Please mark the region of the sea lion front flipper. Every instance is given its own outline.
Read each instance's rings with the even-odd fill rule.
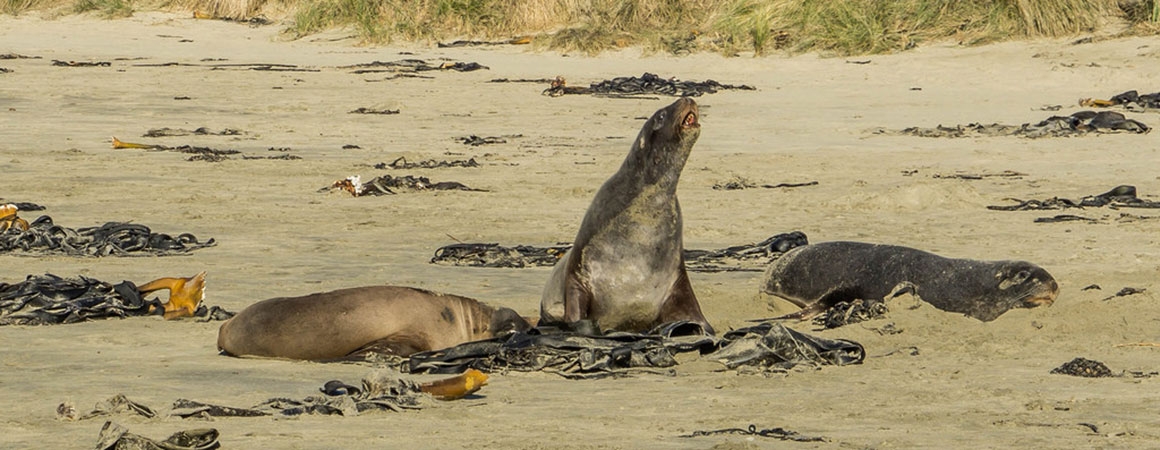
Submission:
[[[686,320],[700,324],[708,335],[714,335],[715,331],[704,316],[697,300],[682,259],[678,276],[668,296],[660,305],[658,317],[659,323],[667,323],[682,320]]]
[[[586,286],[573,274],[569,274],[567,278],[565,290],[563,323],[570,324],[590,317],[590,307],[593,300],[593,296],[591,290]]]
[[[430,350],[426,340],[418,336],[402,335],[395,335],[370,342],[338,359],[340,361],[362,361],[373,359],[377,356],[395,356],[406,357],[415,353]]]

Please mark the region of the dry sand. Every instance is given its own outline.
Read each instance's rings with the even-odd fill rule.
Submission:
[[[1160,90],[1160,46],[1155,39],[1117,39],[1078,46],[1061,41],[1017,42],[973,48],[931,44],[899,55],[854,58],[782,57],[644,56],[632,51],[595,57],[528,52],[525,48],[439,49],[423,46],[359,47],[341,32],[290,42],[278,40],[278,30],[146,12],[128,20],[0,18],[0,50],[43,58],[0,61],[12,73],[0,74],[0,169],[4,200],[40,203],[59,224],[76,227],[130,220],[167,233],[191,232],[220,244],[185,256],[89,259],[0,255],[4,282],[32,274],[83,275],[114,282],[209,272],[208,304],[237,310],[264,298],[385,282],[463,294],[534,316],[548,269],[480,269],[428,265],[433,249],[455,241],[542,245],[571,240],[595,189],[618,167],[644,118],[672,99],[548,98],[543,84],[489,83],[491,79],[565,76],[575,85],[647,72],[686,79],[752,84],[758,91],[729,91],[701,97],[704,129],[680,182],[687,247],[704,249],[757,241],[780,232],[803,230],[812,241],[857,240],[913,246],[953,257],[1031,260],[1050,270],[1060,282],[1061,294],[1053,307],[1013,311],[990,324],[899,302],[887,319],[818,333],[862,342],[871,356],[861,365],[802,370],[767,378],[720,371],[714,363],[681,364],[674,375],[576,382],[541,373],[496,374],[478,398],[400,414],[192,420],[114,417],[133,432],[157,439],[187,428],[217,427],[225,448],[1067,448],[1160,448],[1160,379],[1088,379],[1048,374],[1077,355],[1102,361],[1116,371],[1160,371],[1160,348],[1118,345],[1160,341],[1156,300],[1160,220],[1118,221],[1120,212],[1157,216],[1149,211],[1090,209],[1078,212],[1106,223],[1032,223],[1054,212],[1001,212],[984,209],[1007,198],[1079,197],[1134,183],[1143,197],[1160,194],[1160,134],[1120,134],[1032,140],[1014,137],[945,139],[874,135],[869,129],[977,122],[1026,123],[1048,117],[1042,105],[1063,105],[1062,113],[1075,112],[1077,98]],[[303,398],[332,378],[355,382],[376,367],[223,357],[214,349],[218,323],[168,322],[152,317],[55,326],[0,328],[0,448],[87,448],[94,444],[103,420],[57,421],[55,407],[67,400],[81,410],[119,393],[162,410],[178,397],[244,407],[272,397]],[[760,273],[691,274],[708,319],[721,331],[795,308],[758,295]],[[488,190],[359,198],[317,190],[347,175],[377,176],[385,173],[425,175]],[[491,70],[379,81],[390,74],[354,74],[337,66],[408,57],[480,62]],[[110,135],[131,141],[233,148],[252,156],[277,155],[268,148],[285,147],[303,159],[190,162],[178,153],[110,149]],[[678,437],[689,432],[752,425],[827,437],[828,443],[791,443],[742,436]],[[416,160],[476,157],[483,168],[388,171],[370,167],[400,157]],[[198,62],[296,64],[318,72],[270,72],[192,67],[135,67],[135,63]],[[244,129],[243,137],[140,138],[151,127]],[[819,181],[815,187],[716,191],[712,186],[738,175],[759,183]],[[937,173],[1006,171],[1026,173],[1021,178],[936,179]],[[507,143],[469,148],[454,138],[521,134]],[[51,67],[52,60],[111,61],[104,69]],[[402,110],[391,116],[346,114],[359,106]],[[1148,289],[1144,294],[1102,300],[1125,286]],[[1160,114],[1133,114],[1151,126],[1160,126]],[[889,322],[902,331],[888,336],[873,332]]]

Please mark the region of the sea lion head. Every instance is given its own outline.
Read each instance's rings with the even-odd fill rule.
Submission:
[[[992,291],[996,298],[987,299],[988,306],[987,311],[977,311],[974,315],[981,320],[986,321],[993,320],[1006,311],[1015,308],[1031,308],[1051,305],[1058,295],[1058,285],[1055,279],[1044,269],[1034,264],[1023,261],[999,261],[993,273],[993,281],[996,290]]]
[[[494,336],[499,336],[509,334],[515,332],[524,332],[530,329],[531,325],[521,316],[513,310],[505,307],[501,307],[496,309],[492,314],[488,330]]]
[[[995,274],[999,289],[1013,294],[1021,302],[1023,307],[1047,306],[1052,304],[1058,295],[1058,285],[1055,279],[1044,269],[1031,263],[1022,261],[1013,261],[1001,265],[999,271]]]
[[[700,120],[699,109],[695,101],[688,97],[684,97],[657,111],[647,120],[633,145],[629,160],[635,162],[634,166],[637,171],[653,179],[667,175],[675,180],[679,175],[700,133]]]

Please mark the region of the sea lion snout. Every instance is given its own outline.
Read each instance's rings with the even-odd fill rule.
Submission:
[[[1024,307],[1031,308],[1042,306],[1051,306],[1058,295],[1059,291],[1057,282],[1049,275],[1044,272],[1047,277],[1046,279],[1034,278],[1034,282],[1038,284],[1038,290],[1023,300]]]
[[[695,101],[688,97],[684,97],[674,102],[675,111],[674,118],[680,118],[680,128],[683,130],[700,127],[699,118],[699,108]]]
[[[505,308],[497,308],[492,315],[489,326],[489,331],[493,336],[497,336],[515,332],[524,332],[532,328],[529,322],[512,309],[504,307]]]

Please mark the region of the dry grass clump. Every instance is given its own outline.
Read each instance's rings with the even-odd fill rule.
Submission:
[[[80,13],[94,11],[106,18],[120,18],[132,16],[134,10],[132,0],[76,0],[73,6],[73,12]]]
[[[299,35],[305,35],[332,27],[348,25],[353,26],[364,40],[375,42],[388,42],[394,39],[419,40],[434,40],[446,36],[489,36],[511,28],[508,22],[513,16],[508,14],[511,4],[482,0],[308,0],[297,9],[290,31]]]
[[[258,15],[266,4],[266,0],[172,0],[168,6],[175,8],[191,10],[209,17],[242,20],[250,19]]]
[[[1120,8],[1123,12],[1124,18],[1133,26],[1131,32],[1137,34],[1160,34],[1160,0],[1120,0],[1118,3]]]
[[[40,6],[41,1],[37,0],[0,0],[0,14],[18,15],[24,12]]]
[[[697,47],[696,40],[703,35],[702,31],[711,26],[709,21],[712,14],[720,6],[721,0],[599,0],[581,1],[574,0],[556,2],[561,15],[558,22],[552,25],[557,29],[546,37],[545,44],[551,48],[583,51],[589,53],[631,45],[641,45],[648,49],[680,53],[693,50]]]

